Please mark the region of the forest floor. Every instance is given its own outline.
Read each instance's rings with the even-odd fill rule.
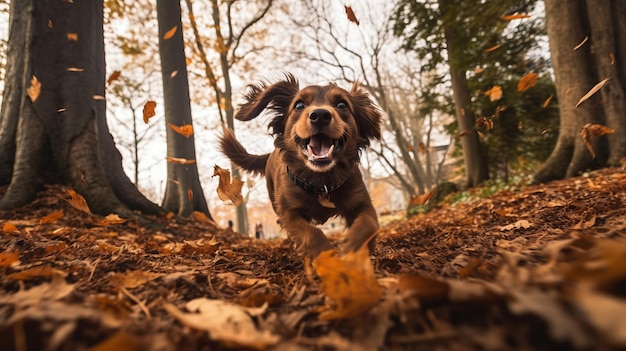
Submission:
[[[381,228],[374,255],[329,253],[312,263],[301,260],[286,240],[256,240],[219,228],[199,215],[185,223],[175,219],[154,218],[164,229],[147,229],[114,217],[97,217],[76,209],[67,189],[50,186],[32,204],[11,212],[0,212],[0,349],[5,350],[220,350],[224,349],[315,350],[617,350],[626,346],[626,170],[604,169],[579,177],[500,193],[474,202],[445,206]]]

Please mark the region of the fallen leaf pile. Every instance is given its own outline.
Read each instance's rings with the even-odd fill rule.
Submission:
[[[574,178],[502,193],[477,202],[441,207],[382,228],[374,253],[327,251],[311,263],[298,257],[287,240],[255,240],[216,226],[213,221],[195,215],[188,219],[150,218],[163,229],[146,228],[112,215],[100,218],[73,206],[70,189],[54,186],[42,191],[34,203],[12,211],[0,212],[0,338],[3,350],[226,350],[316,350],[597,350],[624,349],[626,343],[626,171],[609,168]]]

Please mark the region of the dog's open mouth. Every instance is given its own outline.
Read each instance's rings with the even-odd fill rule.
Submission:
[[[300,143],[304,154],[307,156],[309,162],[318,165],[324,165],[332,162],[334,156],[342,147],[342,139],[333,139],[324,134],[316,134],[307,139],[302,139]]]

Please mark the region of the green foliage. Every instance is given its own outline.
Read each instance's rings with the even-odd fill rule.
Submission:
[[[506,181],[499,179],[488,180],[479,186],[474,188],[459,192],[452,193],[441,202],[443,203],[451,204],[464,203],[473,203],[483,199],[488,198],[501,193],[506,192],[514,193],[531,183],[532,179],[531,173],[519,174]]]

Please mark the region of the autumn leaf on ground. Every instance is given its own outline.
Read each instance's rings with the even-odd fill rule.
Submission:
[[[354,23],[358,26],[360,23],[358,19],[356,17],[351,7],[349,6],[344,5],[346,14],[349,21]]]
[[[167,123],[168,126],[177,133],[182,135],[188,138],[192,135],[193,135],[193,126],[189,124],[186,124],[181,126],[177,126],[173,124],[169,123]]]
[[[118,79],[121,75],[121,71],[117,70],[113,72],[112,73],[108,78],[107,81],[107,85],[109,85],[114,81]]]
[[[144,284],[161,276],[163,274],[157,273],[146,272],[139,270],[135,270],[133,271],[128,271],[124,273],[120,272],[114,273],[109,279],[110,283],[114,286],[118,288],[135,288],[140,286]]]
[[[507,21],[509,21],[517,19],[521,19],[530,18],[531,16],[527,14],[512,14],[514,15],[501,16],[502,20]]]
[[[496,101],[501,99],[503,94],[502,89],[500,86],[496,85],[491,88],[484,93],[487,96],[489,96],[491,102]]]
[[[115,224],[121,224],[126,222],[126,219],[119,217],[119,215],[111,213],[105,217],[99,220],[95,223],[98,226],[102,226],[104,227],[109,226]]]
[[[577,108],[581,103],[582,103],[587,100],[603,87],[607,82],[610,78],[606,78],[598,83],[581,98],[576,105]]]
[[[8,267],[18,260],[19,256],[17,252],[6,251],[1,253],[0,254],[0,267]]]
[[[521,92],[525,91],[535,86],[539,74],[532,72],[523,76],[519,81],[517,87],[518,91]]]
[[[214,172],[213,176],[219,176],[219,182],[217,190],[218,196],[221,200],[225,202],[230,200],[235,206],[241,205],[243,202],[243,197],[241,192],[244,182],[238,179],[233,178],[231,184],[231,178],[230,171],[223,169],[216,165],[214,167]]]
[[[227,347],[238,348],[242,347],[263,350],[278,343],[281,338],[267,330],[259,330],[252,317],[263,314],[268,306],[257,308],[247,308],[231,302],[204,298],[199,298],[190,301],[186,304],[186,308],[190,313],[183,312],[173,305],[168,303],[163,304],[164,309],[186,326],[194,329],[207,331],[212,339],[222,343]]]
[[[47,265],[32,268],[22,271],[10,274],[6,277],[11,280],[26,280],[35,279],[43,277],[52,277],[57,276],[62,277],[66,277],[68,273],[51,267]]]
[[[9,222],[5,222],[3,226],[2,231],[4,233],[11,233],[20,231],[18,229],[13,223]]]
[[[481,128],[486,130],[487,131],[491,131],[489,130],[493,129],[494,124],[492,119],[490,118],[485,117],[481,117],[477,119],[476,118],[475,124],[477,128]]]
[[[324,320],[329,320],[353,318],[366,312],[378,303],[382,293],[382,289],[377,280],[370,260],[368,246],[364,245],[359,250],[342,255],[336,250],[323,251],[313,263],[313,267],[321,280],[321,292],[331,299],[335,305],[322,312],[319,317]]]
[[[72,206],[77,209],[88,214],[92,214],[85,199],[79,194],[75,191],[71,189],[66,190],[71,197],[72,198],[68,201],[71,206]]]
[[[53,223],[64,216],[64,212],[62,211],[55,211],[41,218],[40,223],[42,224]]]
[[[205,213],[198,211],[193,211],[192,214],[196,220],[203,223],[207,223],[215,225],[216,223],[208,217]]]
[[[154,117],[155,115],[156,102],[151,100],[146,102],[143,108],[143,122],[147,124],[150,118]]]
[[[41,90],[41,84],[38,80],[36,76],[31,77],[31,83],[29,87],[27,89],[27,93],[33,103],[35,102],[40,94]]]
[[[177,30],[177,26],[174,26],[163,35],[163,39],[166,40],[168,40],[172,38],[176,32]]]
[[[598,124],[587,123],[581,128],[580,134],[584,141],[586,146],[594,159],[596,156],[593,147],[591,143],[591,138],[595,136],[599,136],[614,133],[614,129]]]

